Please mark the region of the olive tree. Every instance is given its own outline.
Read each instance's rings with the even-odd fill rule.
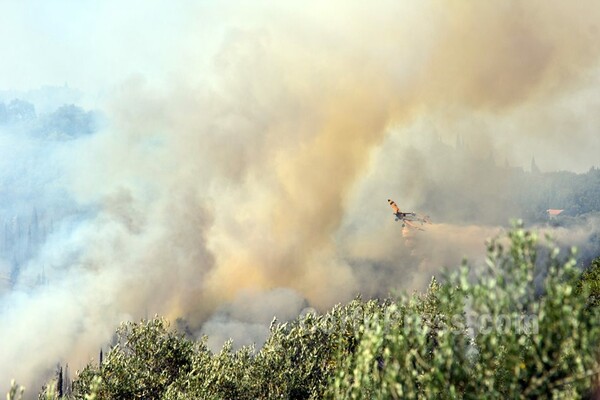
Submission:
[[[599,372],[598,349],[600,334],[600,321],[597,307],[587,307],[587,290],[576,290],[578,273],[573,251],[562,259],[557,247],[540,246],[538,236],[518,226],[508,234],[509,245],[507,250],[500,239],[489,242],[486,265],[480,268],[470,267],[465,263],[458,272],[447,275],[443,284],[433,280],[425,296],[402,297],[388,312],[373,319],[362,327],[357,351],[350,356],[340,355],[341,365],[328,391],[330,398],[379,398],[383,399],[440,398],[498,398],[581,398],[589,393]],[[541,250],[546,256],[542,264],[537,260]]]

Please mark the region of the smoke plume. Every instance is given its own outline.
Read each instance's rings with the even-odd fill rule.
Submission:
[[[558,0],[465,2],[432,0],[415,2],[383,2],[376,6],[340,2],[285,5],[266,3],[252,9],[242,3],[223,6],[223,33],[187,49],[190,54],[161,54],[193,63],[206,57],[209,65],[187,65],[159,84],[141,74],[120,81],[102,107],[110,123],[104,131],[74,142],[60,154],[67,160],[61,183],[81,208],[91,210],[82,221],[55,230],[36,259],[23,268],[18,284],[0,302],[0,386],[14,377],[27,384],[37,384],[59,360],[81,366],[94,355],[120,321],[160,314],[173,319],[184,317],[194,331],[226,338],[245,330],[259,344],[273,315],[288,319],[307,305],[321,310],[362,293],[368,297],[422,287],[442,266],[452,267],[464,257],[481,257],[484,239],[500,231],[499,225],[515,215],[476,200],[511,190],[510,179],[487,180],[486,171],[474,171],[461,157],[441,163],[457,167],[440,171],[429,142],[454,143],[458,134],[473,154],[515,162],[530,159],[521,146],[541,142],[539,161],[551,169],[566,134],[573,135],[579,156],[571,168],[589,168],[594,159],[592,128],[574,132],[548,128],[545,116],[559,104],[569,104],[581,115],[591,114],[600,103],[582,101],[598,83],[600,5],[592,0],[569,4]],[[434,224],[406,235],[393,220],[385,199],[392,197],[403,209],[429,213]],[[446,174],[454,174],[472,204],[435,196]],[[48,283],[31,288],[31,278],[44,264]],[[568,126],[573,114],[559,109],[555,125]],[[249,302],[268,312],[250,311],[251,320],[239,317]],[[590,119],[597,132],[600,120]]]

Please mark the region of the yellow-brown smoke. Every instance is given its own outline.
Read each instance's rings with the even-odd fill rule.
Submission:
[[[165,88],[136,77],[122,83],[107,109],[112,126],[102,133],[79,144],[75,169],[69,179],[76,198],[85,203],[98,205],[101,212],[80,234],[77,244],[84,254],[75,263],[68,257],[57,259],[88,289],[75,292],[55,297],[79,309],[57,322],[65,327],[61,346],[49,346],[56,338],[47,337],[46,351],[30,358],[17,373],[37,372],[62,357],[85,359],[95,350],[90,344],[106,340],[116,320],[157,313],[186,318],[196,328],[220,306],[242,293],[285,287],[299,293],[319,309],[361,293],[378,294],[396,288],[414,287],[419,278],[402,279],[404,253],[429,254],[429,263],[462,257],[463,245],[496,230],[487,227],[461,241],[465,229],[438,225],[418,235],[413,244],[403,247],[400,227],[394,224],[385,200],[391,196],[385,185],[399,176],[409,176],[398,205],[410,207],[426,174],[425,168],[413,163],[415,171],[398,171],[392,159],[364,202],[349,208],[357,184],[375,165],[379,144],[423,116],[431,115],[438,126],[465,126],[473,136],[480,116],[505,115],[578,89],[598,67],[600,2],[586,0],[573,4],[558,0],[469,2],[432,0],[408,2],[387,1],[374,5],[340,2],[287,5],[263,3],[252,9],[243,4],[225,6],[226,35],[218,38],[220,51],[210,57],[214,70],[207,76],[178,76]],[[341,225],[364,220],[372,225],[339,235]],[[4,318],[18,330],[37,330],[14,315]],[[51,295],[29,299],[22,310],[42,304],[53,304]],[[472,143],[487,149],[494,140],[482,136]],[[14,352],[2,364],[14,367],[21,354]],[[189,60],[196,60],[204,44],[189,49]],[[0,343],[29,340],[28,336],[9,339],[0,334]],[[443,130],[439,134],[454,139],[455,133]],[[440,245],[452,234],[451,245]],[[84,315],[88,324],[78,323]],[[0,379],[9,374],[3,368]],[[532,128],[531,135],[543,134]]]
[[[261,159],[241,151],[248,172],[236,184],[249,186],[248,176],[259,180],[260,192],[254,197],[245,193],[227,207],[235,219],[235,206],[248,207],[250,229],[238,225],[235,241],[219,249],[210,285],[217,293],[233,295],[242,287],[255,285],[259,287],[288,286],[300,291],[314,304],[322,307],[353,295],[362,288],[356,274],[336,255],[336,244],[333,238],[345,214],[346,200],[356,181],[366,172],[372,151],[392,128],[410,122],[414,116],[429,112],[444,115],[455,108],[465,108],[474,113],[507,112],[524,104],[535,102],[578,84],[583,72],[595,66],[599,49],[594,34],[599,7],[588,1],[586,10],[570,9],[559,2],[510,3],[492,2],[474,4],[436,2],[388,4],[385,11],[353,5],[346,6],[339,14],[328,14],[326,6],[301,11],[293,17],[286,15],[252,40],[252,32],[234,46],[248,46],[258,53],[240,58],[224,50],[239,74],[235,88],[251,88],[241,98],[263,101],[254,115],[265,125],[250,135],[259,137]],[[395,179],[394,165],[389,165],[389,180]]]
[[[290,11],[266,5],[263,13],[252,11],[253,19],[227,34],[215,59],[215,70],[209,87],[202,85],[155,90],[142,82],[129,82],[112,108],[116,123],[107,137],[106,150],[88,168],[109,164],[103,180],[112,182],[100,193],[94,188],[91,196],[110,196],[122,186],[140,190],[138,183],[151,178],[157,194],[151,202],[139,201],[148,228],[162,231],[149,241],[150,255],[128,261],[122,268],[136,268],[140,263],[154,272],[157,280],[145,285],[152,294],[164,271],[179,270],[188,290],[178,290],[183,281],[173,280],[163,291],[167,301],[155,311],[175,316],[185,315],[200,322],[221,302],[233,299],[239,291],[289,287],[299,291],[316,307],[325,307],[361,292],[361,278],[340,255],[334,236],[345,214],[347,197],[369,164],[371,153],[390,130],[428,112],[452,121],[454,108],[467,109],[474,113],[506,112],[578,84],[584,72],[595,66],[598,50],[594,34],[598,7],[590,0],[587,11],[566,8],[561,2],[489,2],[482,4],[429,2],[387,4],[384,9],[345,4],[337,14],[324,5]],[[208,225],[195,228],[188,225],[207,207],[212,216]],[[111,153],[119,145],[128,154],[118,157]],[[197,235],[204,235],[207,249],[192,257],[204,243]],[[132,309],[145,298],[143,293],[132,300]],[[389,180],[395,179],[394,165],[389,165]],[[276,19],[268,20],[269,13],[280,13]],[[157,140],[156,148],[145,143]],[[141,191],[132,198],[147,196]]]

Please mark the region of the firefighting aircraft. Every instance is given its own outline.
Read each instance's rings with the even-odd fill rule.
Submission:
[[[420,230],[425,230],[420,227],[414,224],[413,222],[418,222],[422,225],[425,223],[431,223],[428,216],[420,216],[413,212],[402,212],[394,201],[388,198],[388,202],[392,208],[394,212],[395,220],[397,221],[402,220],[402,227],[408,226],[408,227]]]

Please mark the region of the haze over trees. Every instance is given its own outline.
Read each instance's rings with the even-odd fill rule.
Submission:
[[[414,173],[415,177],[403,177],[402,182],[412,183],[416,179],[423,188],[422,201],[416,204],[417,208],[427,210],[431,215],[442,216],[445,221],[460,223],[495,224],[504,225],[511,218],[521,218],[529,224],[548,222],[547,209],[565,209],[560,219],[552,221],[556,225],[574,223],[573,218],[582,218],[590,214],[600,212],[600,170],[593,166],[585,173],[578,173],[567,171],[541,171],[532,157],[532,165],[525,168],[496,160],[492,154],[481,154],[471,150],[465,143],[455,147],[434,139],[428,148],[411,148],[398,156],[401,171],[406,171],[407,176]],[[426,160],[435,160],[435,163],[420,162],[422,158]],[[420,166],[418,171],[410,166],[415,164]],[[405,166],[403,159],[408,159]]]
[[[464,265],[457,271],[448,274],[441,280],[432,279],[427,292],[378,300],[358,299],[322,314],[309,313],[287,323],[273,322],[268,340],[260,350],[249,346],[233,352],[229,342],[216,354],[206,348],[206,338],[195,339],[176,333],[163,318],[124,323],[118,330],[109,352],[100,363],[93,361],[77,375],[68,394],[51,382],[45,390],[46,398],[56,398],[57,392],[73,399],[175,399],[208,398],[263,399],[281,398],[300,399],[395,399],[436,398],[440,399],[519,398],[589,398],[596,389],[599,374],[600,316],[596,302],[597,280],[578,272],[573,254],[562,254],[551,244],[542,243],[534,233],[516,227],[506,237],[488,242],[486,265]],[[8,400],[19,398],[16,385]]]
[[[84,217],[86,211],[77,205],[60,182],[65,172],[60,168],[63,162],[57,154],[73,140],[91,135],[100,129],[102,122],[101,114],[96,111],[87,111],[80,107],[72,104],[64,104],[47,113],[38,113],[33,102],[15,98],[5,102],[0,100],[0,148],[3,152],[0,164],[0,294],[16,282],[22,266],[34,257],[45,243],[51,233],[66,221]],[[44,282],[44,271],[40,268],[34,283]]]
[[[586,0],[573,4],[558,0],[510,3],[500,0],[465,2],[416,1],[360,2],[169,2],[59,2],[0,2],[2,55],[0,76],[0,300],[0,394],[14,376],[33,396],[61,364],[56,394],[84,397],[291,397],[436,397],[444,381],[444,396],[481,396],[515,397],[519,386],[526,396],[578,397],[590,391],[596,371],[587,350],[595,348],[595,331],[575,299],[586,299],[584,286],[575,283],[558,294],[544,287],[553,252],[538,246],[532,280],[525,276],[532,311],[509,296],[521,296],[517,267],[505,278],[484,261],[483,240],[510,231],[510,219],[521,218],[529,229],[556,237],[561,269],[574,269],[574,279],[600,252],[600,213],[592,209],[597,188],[571,186],[598,161],[600,106],[600,1]],[[551,321],[539,337],[520,329],[501,337],[486,329],[472,329],[469,312],[486,308],[483,321],[499,312],[502,328],[521,309],[526,327],[531,327],[530,313]],[[431,217],[425,232],[408,230],[390,216],[389,197],[402,209]],[[151,315],[167,316],[186,336],[147,321]],[[464,257],[473,261],[468,275],[442,275],[441,267],[458,269]],[[349,303],[359,293],[365,299],[337,307],[357,325],[336,321],[334,303]],[[89,357],[103,358],[90,363],[88,385],[81,371]],[[236,339],[220,358],[222,342],[231,336]],[[102,107],[107,122],[93,117],[95,106]],[[441,324],[427,325],[428,314],[440,315]],[[580,249],[574,262],[567,259],[570,246]],[[246,357],[239,344],[258,344]],[[397,290],[418,291],[416,295],[389,295]],[[113,342],[113,333],[122,321],[128,321]],[[546,209],[565,209],[549,219]],[[489,285],[477,279],[490,275]]]
[[[464,271],[432,283],[424,294],[376,300],[356,300],[319,315],[308,314],[288,323],[274,323],[264,347],[235,349],[231,343],[215,354],[206,346],[206,339],[183,336],[170,328],[167,321],[160,318],[122,325],[101,366],[94,360],[74,380],[71,393],[66,379],[57,392],[79,399],[94,393],[100,398],[368,398],[424,397],[478,398],[484,394],[503,399],[525,392],[530,399],[557,394],[574,397],[589,393],[598,370],[593,349],[597,342],[597,328],[594,321],[597,292],[596,267],[583,275],[582,283],[573,283],[578,274],[573,259],[545,257],[553,252],[542,250],[536,264],[537,243],[531,234],[519,229],[511,235],[512,247],[506,251],[497,243],[489,248],[492,267],[475,267],[475,281]],[[505,224],[507,216],[521,216],[530,224],[572,227],[586,223],[600,213],[600,171],[593,167],[587,173],[524,171],[440,142],[428,149],[445,175],[430,174],[431,180],[423,183],[425,195],[419,207],[436,216],[439,222]],[[0,272],[0,289],[11,290],[11,285],[18,280],[22,266],[34,257],[57,227],[76,226],[75,221],[87,218],[93,210],[81,209],[67,192],[39,184],[54,180],[59,173],[51,168],[51,151],[99,131],[99,114],[68,103],[46,113],[38,113],[32,103],[17,99],[0,103],[0,129],[6,137],[27,139],[26,157],[13,157],[16,162],[0,178],[0,213],[4,225],[0,235],[0,256],[8,270]],[[538,336],[529,331],[505,332],[473,331],[466,313],[478,308],[481,314],[500,318],[502,323],[538,323]],[[588,237],[589,247],[579,258],[581,266],[600,253],[598,235]],[[471,191],[464,191],[463,171],[478,171]],[[544,211],[548,208],[565,208],[560,217],[549,221]],[[32,285],[45,285],[44,270],[40,271]],[[545,274],[536,269],[540,259],[546,259]],[[527,320],[543,312],[544,319]],[[587,302],[587,289],[593,294]]]
[[[52,112],[45,114],[37,115],[34,104],[17,98],[12,100],[6,104],[0,101],[0,128],[9,126],[11,130],[21,130],[41,138],[66,139],[93,133],[98,130],[100,123],[100,114],[93,111],[86,111],[80,107],[73,104],[65,104],[59,107]]]

